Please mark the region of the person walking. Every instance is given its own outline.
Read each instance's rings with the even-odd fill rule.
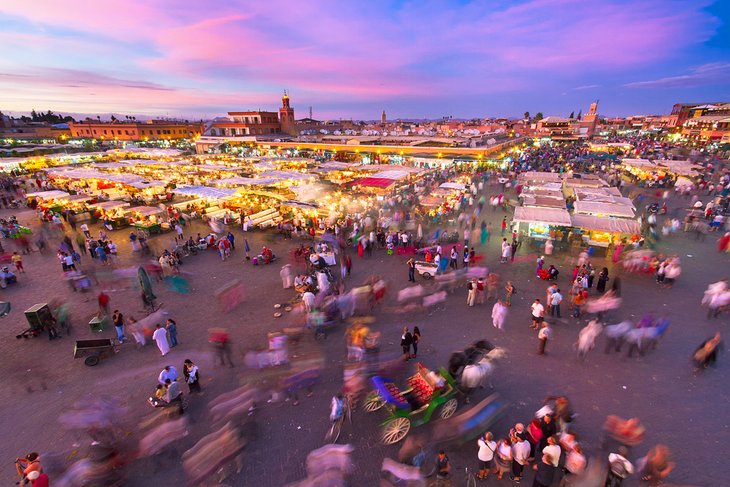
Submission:
[[[495,303],[492,310],[492,318],[494,327],[500,330],[504,330],[504,324],[506,320],[508,309],[501,299],[498,299]]]
[[[171,347],[174,347],[178,345],[177,335],[177,331],[176,322],[172,319],[168,319],[166,323],[166,327]]]
[[[476,302],[477,284],[475,280],[471,279],[467,283],[468,294],[467,295],[467,306],[472,307],[474,306]]]
[[[408,278],[409,282],[416,282],[415,276],[415,272],[416,266],[415,261],[412,257],[410,258],[409,258],[407,262],[408,268]]]
[[[551,294],[550,299],[550,313],[551,317],[557,317],[559,320],[561,317],[561,310],[560,306],[563,299],[561,292],[560,294],[560,289],[556,288],[556,290]]]
[[[202,392],[199,380],[199,371],[198,366],[193,363],[189,358],[184,361],[183,372],[184,376],[190,392],[191,393],[195,392],[200,393]]]
[[[12,254],[11,260],[15,267],[17,272],[20,273],[25,273],[23,265],[22,256],[16,251]]]
[[[544,318],[544,314],[545,310],[543,305],[541,304],[540,299],[536,299],[531,306],[531,313],[532,321],[531,328],[538,330]]]
[[[123,315],[119,310],[115,310],[112,319],[117,334],[117,338],[120,343],[123,343],[126,339],[124,335],[124,319]]]
[[[151,338],[156,342],[157,346],[160,351],[163,357],[169,353],[170,349],[167,338],[167,331],[165,327],[158,323],[156,326],[156,329]]]
[[[628,449],[624,446],[620,446],[617,453],[610,453],[608,457],[608,469],[605,481],[605,487],[620,487],[622,484],[624,479],[634,472],[634,467],[631,462],[627,459],[628,455]]]
[[[86,223],[82,223],[80,226],[80,228],[84,235],[87,239],[91,239],[92,237],[87,224]]]
[[[420,342],[421,337],[421,333],[418,326],[415,326],[412,335],[412,345],[413,351],[412,358],[417,358],[418,347],[418,343]]]
[[[507,228],[507,218],[505,217],[503,217],[501,224],[501,236],[504,236],[505,233]]]
[[[544,355],[547,342],[551,338],[552,332],[551,328],[548,325],[548,323],[543,321],[542,326],[538,334],[539,343],[538,354],[540,355]]]
[[[479,449],[477,454],[479,466],[479,471],[477,477],[480,480],[485,480],[492,468],[493,458],[498,445],[493,440],[493,436],[491,432],[487,431],[484,435],[477,440],[477,444]]]
[[[445,487],[450,484],[449,480],[451,476],[450,474],[451,470],[451,465],[449,459],[446,454],[444,450],[439,450],[436,460],[436,487]]]
[[[401,337],[401,342],[400,342],[402,349],[404,357],[405,355],[406,360],[410,359],[410,352],[411,346],[413,342],[413,337],[406,326],[403,329],[403,333]]]

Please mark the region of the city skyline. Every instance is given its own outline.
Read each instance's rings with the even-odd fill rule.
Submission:
[[[719,2],[534,0],[518,2],[425,1],[351,2],[268,2],[226,1],[209,10],[194,2],[91,1],[83,0],[61,2],[41,1],[0,5],[0,21],[6,54],[0,62],[0,110],[20,113],[35,109],[77,114],[121,113],[190,118],[212,118],[233,110],[277,108],[282,89],[289,89],[298,119],[306,116],[311,105],[316,119],[350,118],[376,120],[385,109],[389,118],[472,118],[488,116],[520,116],[525,111],[562,116],[587,110],[590,102],[600,98],[602,115],[667,114],[674,103],[726,100],[730,97],[730,9]]]

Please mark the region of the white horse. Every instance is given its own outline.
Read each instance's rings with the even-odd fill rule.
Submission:
[[[601,323],[596,320],[592,320],[579,332],[577,344],[578,355],[580,358],[584,358],[590,350],[594,349],[597,337],[603,332],[603,327]]]
[[[469,391],[477,387],[483,387],[488,380],[490,388],[493,388],[491,381],[491,377],[495,367],[494,362],[507,356],[506,351],[502,348],[497,347],[493,349],[488,353],[476,364],[465,366],[461,376],[461,385],[464,390]]]

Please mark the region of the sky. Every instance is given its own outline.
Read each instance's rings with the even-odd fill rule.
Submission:
[[[17,115],[32,109],[79,114],[126,114],[207,119],[237,110],[277,110],[283,90],[288,89],[297,119],[307,116],[310,105],[316,119],[379,119],[383,109],[390,118],[520,116],[526,111],[563,116],[586,109],[592,101],[600,100],[599,113],[608,116],[668,113],[674,103],[730,101],[730,2],[706,0],[228,0],[35,0],[0,2],[0,111]]]

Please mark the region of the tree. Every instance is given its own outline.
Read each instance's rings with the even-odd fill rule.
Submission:
[[[111,120],[112,122],[116,122],[117,120],[117,118],[112,114],[111,116]]]
[[[542,120],[544,117],[542,112],[537,112],[534,118],[536,122],[537,121]]]
[[[34,109],[31,112],[31,119],[32,121],[36,121],[38,117],[38,115]]]
[[[523,118],[526,120],[529,120],[530,118],[530,113],[531,112],[528,111],[524,112]]]
[[[577,115],[577,120],[581,120],[582,118],[582,110],[583,109],[579,110],[578,117]]]
[[[573,110],[570,114],[569,118],[572,119],[576,118],[575,117],[575,113]]]

